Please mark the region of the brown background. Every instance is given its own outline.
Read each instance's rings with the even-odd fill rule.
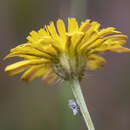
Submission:
[[[85,125],[83,119],[79,115],[74,117],[71,111],[68,107],[68,99],[73,98],[71,92],[70,88],[63,85],[54,84],[50,85],[45,84],[39,79],[34,79],[31,83],[27,84],[19,80],[19,76],[9,77],[5,74],[3,70],[6,65],[12,63],[12,59],[7,61],[2,62],[2,58],[9,53],[9,49],[10,49],[26,41],[26,37],[31,30],[37,30],[41,27],[46,24],[51,20],[56,21],[59,17],[67,20],[67,16],[73,16],[77,18],[79,22],[88,18],[98,21],[102,24],[102,27],[114,26],[116,28],[129,36],[130,27],[129,23],[130,19],[130,0],[0,0],[0,57],[1,61],[0,74],[0,130],[80,130],[86,130]],[[88,71],[86,72],[86,76],[81,84],[83,89],[84,95],[90,112],[96,128],[96,130],[130,130],[130,54],[125,54],[105,53],[104,56],[107,59],[107,63],[103,69],[97,70],[92,72]],[[128,42],[126,46],[130,48],[130,42]]]

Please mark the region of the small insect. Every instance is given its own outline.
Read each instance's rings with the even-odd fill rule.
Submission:
[[[75,100],[72,99],[67,102],[69,102],[68,105],[71,110],[72,108],[73,114],[74,116],[78,114],[79,110],[80,110],[78,105]]]

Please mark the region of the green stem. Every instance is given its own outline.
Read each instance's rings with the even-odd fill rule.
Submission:
[[[85,121],[86,125],[88,128],[88,130],[95,130],[94,126],[89,113],[84,99],[82,91],[80,87],[80,84],[78,80],[74,79],[72,80],[71,80],[70,84],[71,82],[71,87],[75,98],[77,103],[79,106],[81,112]]]

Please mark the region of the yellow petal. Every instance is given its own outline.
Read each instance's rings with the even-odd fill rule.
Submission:
[[[42,79],[43,80],[47,79],[49,75],[51,75],[53,72],[51,68],[47,68],[45,71],[43,76]]]
[[[104,38],[108,39],[121,40],[128,40],[128,36],[121,34],[119,35],[111,35]]]
[[[68,38],[68,40],[66,42],[66,47],[68,48],[66,48],[70,53],[70,54],[74,56],[77,51],[78,47],[78,46],[80,43],[84,35],[84,33],[82,32],[75,32],[70,34],[68,33],[66,34]]]
[[[123,35],[115,35],[107,36],[103,38],[100,38],[100,35],[94,34],[96,35],[91,36],[89,40],[87,41],[85,41],[87,42],[83,44],[80,49],[83,51],[84,48],[85,53],[87,50],[87,52],[91,50],[92,49],[99,48],[101,45],[101,47],[105,45],[107,48],[107,46],[118,45],[126,43],[126,42],[128,38],[127,36],[122,34]]]
[[[46,32],[44,28],[41,28],[38,32],[39,36],[41,37],[45,37],[50,36],[48,32]]]
[[[17,62],[13,64],[9,65],[5,68],[5,70],[7,73],[7,74],[11,76],[19,73],[23,71],[32,65],[37,65],[46,63],[45,62],[45,60],[40,60],[42,59],[38,60],[40,59],[33,59],[31,60],[25,60]]]
[[[57,22],[57,28],[60,36],[64,41],[66,37],[66,36],[65,33],[66,35],[66,30],[65,25],[63,21],[64,20],[58,19]]]
[[[26,39],[30,41],[30,42],[34,42],[38,40],[40,37],[36,31],[32,31],[31,33],[30,31],[30,37],[29,35]]]
[[[82,45],[80,47],[80,51],[81,51],[85,48],[86,48],[94,42],[96,42],[97,45],[97,43],[96,39],[97,41],[99,38],[99,40],[103,38],[103,37],[113,33],[121,33],[119,31],[115,31],[115,28],[111,27],[104,29],[103,29],[98,32],[98,30],[100,26],[100,24],[96,22],[92,22],[93,24],[93,26],[87,31],[85,36],[80,45]],[[104,41],[111,38],[112,38],[112,36],[108,36],[108,38],[107,37],[100,41]]]
[[[42,48],[38,47],[38,45],[40,46],[40,44],[39,44],[35,45],[31,44],[25,44],[22,46],[23,45],[18,46],[15,48],[11,49],[11,51],[14,55],[14,53],[17,54],[26,55],[33,56],[39,58],[43,58],[50,59],[51,57],[47,54],[44,52],[43,52]]]
[[[78,28],[78,24],[75,18],[68,18],[68,33],[72,33],[78,31],[79,27]]]
[[[58,35],[55,27],[54,22],[50,22],[50,25],[47,26],[47,28],[51,35],[53,39],[55,39],[59,40],[59,36]]]
[[[32,80],[36,77],[38,77],[42,75],[44,75],[42,74],[46,71],[46,67],[45,69],[44,65],[36,65],[38,66],[33,66],[26,71],[22,76],[21,79],[27,81],[28,82]]]
[[[103,44],[104,40],[105,39],[99,39],[97,40],[93,43],[89,44],[86,48],[86,52],[87,52],[95,48],[97,48],[101,46]]]
[[[91,27],[90,20],[88,18],[86,21],[81,23],[81,25],[79,29],[80,30],[78,31],[85,32]]]
[[[44,28],[41,28],[38,32],[34,31],[30,32],[30,35],[26,38],[28,41],[32,43],[37,42],[41,39],[43,39],[45,37],[50,37],[50,36],[49,32],[46,32]]]
[[[120,45],[126,43],[127,37],[126,35],[110,35],[112,36],[108,36],[104,38],[100,39],[98,39],[94,42],[89,42],[89,43],[86,47],[85,45],[86,52],[87,52],[93,49],[98,48],[104,48],[109,47],[115,45]]]
[[[101,29],[98,34],[100,37],[101,38],[102,38],[110,34],[115,33],[122,33],[120,31],[116,31],[114,27],[107,27],[109,28]]]
[[[92,56],[88,57],[87,63],[87,67],[91,70],[94,70],[95,69],[104,67],[104,65],[106,62],[104,58],[100,56],[96,55],[90,55]]]
[[[50,83],[54,81],[58,76],[54,73],[49,74],[48,76],[43,78],[43,79],[46,83]]]
[[[99,29],[100,25],[99,23],[94,21],[94,22],[91,23],[91,27],[85,32],[85,35],[81,42],[79,47],[79,51],[83,51],[81,50],[83,49],[96,39],[97,39],[98,36],[97,33]]]
[[[94,20],[91,24],[92,27],[94,31],[97,31],[95,32],[99,31],[100,25],[101,24],[95,21]]]
[[[130,49],[123,47],[119,45],[113,45],[115,46],[108,47],[104,50],[107,50],[120,53],[123,52],[130,52]]]
[[[23,54],[21,53],[12,53],[8,54],[5,58],[4,56],[4,60],[8,59],[6,58],[17,57],[22,57],[26,59],[34,59],[39,57]]]
[[[9,65],[5,68],[5,73],[6,71],[9,76],[15,75],[27,69],[30,65],[29,66],[29,61],[19,61],[21,62],[17,62],[13,64]]]

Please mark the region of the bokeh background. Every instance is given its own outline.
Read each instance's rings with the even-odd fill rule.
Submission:
[[[4,67],[8,64],[12,63],[12,59],[7,61],[2,61],[3,57],[8,54],[10,49],[26,41],[26,37],[31,30],[37,30],[52,20],[55,21],[60,17],[67,21],[68,16],[77,18],[79,22],[88,18],[94,20],[99,21],[102,25],[102,27],[114,26],[116,28],[129,36],[130,26],[129,22],[130,22],[130,0],[0,0],[0,57],[1,61],[0,72],[0,130],[86,130],[84,122],[81,115],[73,116],[72,111],[68,107],[68,100],[73,98],[70,88],[62,84],[60,85],[56,84],[48,85],[39,79],[34,79],[31,83],[27,84],[19,80],[20,76],[8,77],[4,72]],[[130,54],[122,54],[108,53],[103,56],[107,58],[107,63],[103,69],[100,69],[93,72],[87,71],[84,79],[81,84],[86,101],[94,123],[97,130],[130,130]],[[130,40],[126,46],[130,48]]]

